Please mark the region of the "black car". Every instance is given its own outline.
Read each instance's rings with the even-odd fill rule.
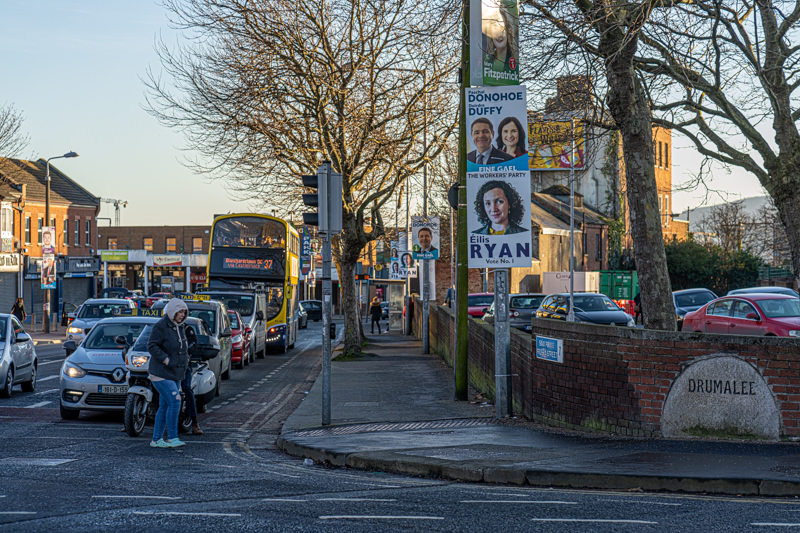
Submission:
[[[532,330],[531,319],[542,302],[547,295],[539,293],[527,293],[525,294],[511,294],[509,301],[509,325],[514,328],[529,332]],[[493,302],[481,319],[489,323],[494,323],[494,302]]]
[[[322,318],[322,301],[318,300],[304,300],[300,302],[307,314],[309,320],[320,321]]]
[[[618,326],[636,327],[632,316],[618,307],[608,296],[598,293],[573,293],[575,323],[579,322]],[[544,299],[536,312],[537,318],[545,318],[566,320],[569,312],[570,293],[550,294]]]
[[[308,318],[308,314],[304,308],[301,301],[298,306],[297,312],[298,324],[299,329],[307,328]]]
[[[695,311],[711,301],[717,298],[717,295],[709,289],[701,288],[688,289],[673,291],[673,299],[676,313],[677,329],[680,332],[685,315],[689,312]]]

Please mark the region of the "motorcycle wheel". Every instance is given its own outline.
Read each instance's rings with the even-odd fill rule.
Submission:
[[[179,416],[179,422],[178,427],[179,433],[189,433],[192,428],[192,422],[191,417],[188,416],[186,412],[186,405],[183,401],[181,405],[181,410]]]
[[[126,433],[132,437],[138,437],[144,429],[147,418],[147,405],[144,397],[138,394],[128,394],[126,401],[124,415],[124,425]]]

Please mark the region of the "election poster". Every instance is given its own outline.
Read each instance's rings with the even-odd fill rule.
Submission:
[[[530,121],[528,125],[529,153],[530,157],[530,169],[538,171],[551,170],[568,170],[572,167],[576,170],[585,170],[585,164],[584,152],[585,140],[584,125],[578,121]]]
[[[42,259],[41,268],[41,289],[56,289],[56,273],[55,254],[44,254]]]
[[[440,235],[440,224],[439,217],[411,216],[412,230],[412,253],[413,259],[422,260],[437,260],[439,257]]]
[[[470,39],[470,86],[502,86],[519,85],[519,10],[517,0],[475,0],[470,3],[470,24],[472,29]],[[475,30],[481,27],[481,31]]]
[[[523,124],[527,124],[525,86],[466,88],[467,126],[471,151],[467,154],[468,242],[468,268],[531,267],[531,192],[527,141]]]
[[[396,279],[417,278],[417,264],[412,255],[412,251],[399,250],[399,257],[393,258],[392,259],[390,270],[390,279]]]
[[[55,227],[44,227],[42,230],[42,251],[43,255],[51,254],[55,254],[55,245],[56,241],[55,236]]]

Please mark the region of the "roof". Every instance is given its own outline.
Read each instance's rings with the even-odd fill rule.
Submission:
[[[562,185],[555,185],[541,192],[532,194],[533,203],[542,209],[558,219],[569,224],[570,212],[569,198],[570,194],[568,189]],[[597,210],[582,201],[582,198],[578,193],[574,196],[581,199],[581,201],[576,201],[574,205],[574,214],[576,222],[595,225],[607,225],[606,218]]]
[[[0,158],[0,188],[0,195],[6,196],[6,192],[12,197],[18,197],[21,193],[21,185],[26,185],[26,200],[45,203],[46,193],[46,170],[47,164],[45,160],[32,161],[16,159]],[[91,206],[96,207],[100,205],[100,198],[95,196],[67,176],[51,163],[50,168],[50,204]]]

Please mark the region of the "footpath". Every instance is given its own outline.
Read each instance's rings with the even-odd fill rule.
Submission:
[[[786,442],[636,439],[562,431],[514,418],[494,419],[495,406],[479,399],[468,402],[453,401],[453,371],[435,355],[422,355],[422,343],[411,337],[393,334],[368,335],[367,355],[348,360],[331,362],[331,425],[322,426],[322,385],[321,374],[300,406],[285,422],[277,445],[289,454],[337,466],[465,481],[570,488],[634,490],[772,496],[800,496],[800,443]]]

